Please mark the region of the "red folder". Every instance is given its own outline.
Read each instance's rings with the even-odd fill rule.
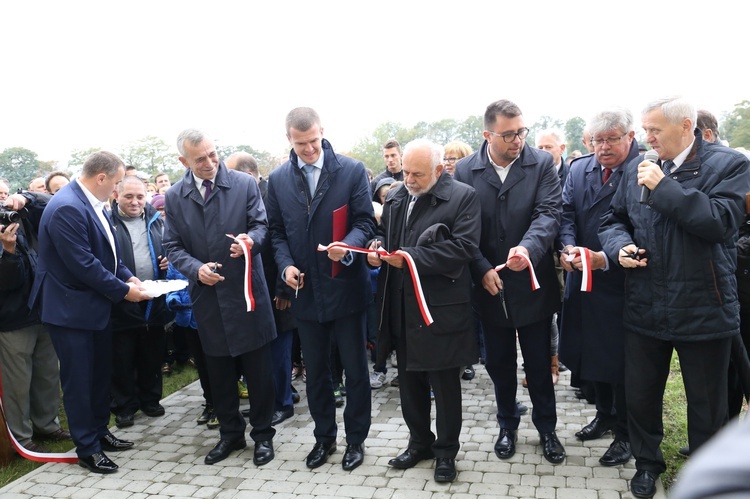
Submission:
[[[333,211],[333,219],[332,242],[341,241],[345,238],[347,231],[348,205],[343,205],[343,206]],[[332,277],[336,277],[343,268],[343,264],[340,262],[332,262]]]

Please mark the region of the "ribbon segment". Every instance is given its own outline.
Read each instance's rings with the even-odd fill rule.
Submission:
[[[519,258],[523,259],[527,263],[527,267],[529,270],[531,285],[532,290],[535,291],[541,287],[538,281],[532,264],[530,260],[526,255],[522,253],[517,253],[508,259]],[[498,272],[504,269],[508,264],[507,260],[506,262],[502,264],[495,267],[494,270]]]
[[[245,263],[245,267],[243,289],[245,299],[247,306],[247,312],[255,311],[255,302],[252,290],[252,258],[251,249],[249,245],[249,241],[246,239],[237,239],[233,234],[226,234],[226,236],[234,240],[238,244],[239,244],[243,252]]]
[[[582,267],[582,279],[580,291],[585,292],[592,292],[592,281],[591,258],[591,251],[587,248],[582,247],[578,247],[580,252]]]

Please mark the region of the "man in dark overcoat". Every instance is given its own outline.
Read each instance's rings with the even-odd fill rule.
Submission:
[[[593,420],[575,435],[582,441],[600,438],[612,429],[616,437],[608,450],[599,460],[602,465],[613,466],[626,463],[631,455],[628,434],[624,387],[624,334],[622,320],[622,306],[624,294],[624,274],[618,264],[609,261],[602,249],[598,234],[602,216],[608,209],[622,177],[625,165],[639,154],[631,112],[619,108],[598,113],[586,125],[592,136],[595,152],[572,162],[563,193],[563,211],[559,238],[563,247],[559,262],[567,272],[562,318],[562,329],[560,349],[563,362],[594,388],[597,412]],[[581,291],[584,271],[580,248],[590,249],[591,292]]]
[[[495,446],[496,455],[505,460],[514,455],[520,417],[515,401],[517,386],[517,363],[516,334],[522,351],[529,392],[533,406],[532,421],[539,432],[544,458],[553,463],[561,463],[565,457],[565,451],[555,432],[557,419],[553,382],[550,373],[550,346],[549,333],[552,316],[560,309],[560,293],[552,255],[553,242],[558,233],[561,207],[561,186],[550,154],[524,145],[528,133],[520,108],[510,101],[501,100],[488,105],[484,119],[484,142],[478,151],[458,162],[455,172],[455,179],[473,186],[480,199],[482,219],[480,250],[472,264],[472,272],[477,291],[476,300],[484,327],[487,353],[486,366],[495,386],[500,434]],[[537,291],[532,288],[528,260],[534,268],[540,287]],[[507,262],[507,267],[497,273],[494,267]]]
[[[164,245],[169,262],[189,280],[189,289],[200,338],[206,357],[215,412],[220,422],[220,441],[206,457],[206,464],[213,464],[226,458],[232,450],[239,450],[246,446],[244,432],[247,425],[240,413],[237,386],[236,357],[241,360],[242,370],[249,387],[251,437],[255,443],[253,462],[257,465],[267,464],[275,457],[272,442],[275,431],[271,424],[274,408],[274,393],[270,343],[277,335],[260,255],[268,236],[266,215],[257,184],[253,178],[243,173],[227,169],[219,159],[213,141],[199,130],[187,129],[179,135],[177,143],[181,161],[187,170],[182,179],[168,190],[166,195],[167,213]],[[238,242],[241,238],[248,241],[252,266],[250,284],[255,307],[249,312],[245,294],[245,260]],[[228,238],[227,233],[237,237],[234,241]]]
[[[387,197],[376,244],[389,252],[401,250],[409,254],[414,261],[433,323],[429,325],[422,316],[414,286],[415,277],[410,273],[403,255],[386,256],[370,254],[367,261],[374,267],[386,263],[379,273],[376,303],[380,310],[378,344],[396,345],[402,412],[411,434],[407,451],[388,462],[395,468],[408,469],[425,459],[436,457],[435,481],[450,482],[456,478],[455,459],[460,446],[459,439],[462,421],[460,374],[478,355],[472,316],[470,263],[478,247],[481,226],[479,202],[474,189],[454,180],[443,168],[443,147],[420,138],[406,146],[403,159],[404,184]],[[437,415],[437,439],[430,428],[430,387],[434,390]]]

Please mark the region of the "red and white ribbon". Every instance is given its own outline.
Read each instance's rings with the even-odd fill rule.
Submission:
[[[592,290],[593,282],[591,264],[591,250],[584,247],[575,247],[578,251],[578,255],[581,259],[582,269],[582,279],[580,291],[585,292],[591,292]],[[575,254],[571,254],[567,257],[567,261],[572,262],[576,256]]]
[[[9,428],[2,400],[2,378],[0,374],[0,410],[6,423],[5,429],[0,429],[0,431],[5,431],[9,437],[13,446],[20,456],[28,460],[39,462],[78,463],[78,456],[72,451],[68,453],[42,453],[28,450],[19,443]]]
[[[527,263],[527,267],[529,271],[531,282],[531,287],[534,291],[540,288],[540,285],[538,281],[532,264],[529,258],[525,254],[521,253],[518,253],[510,257],[508,261],[514,258],[519,258],[523,259]],[[507,260],[506,263],[504,263],[495,267],[494,270],[498,272],[504,269],[508,264]]]
[[[326,251],[333,247],[343,248],[355,253],[362,253],[364,254],[375,253],[386,256],[401,255],[405,260],[412,279],[414,289],[421,315],[427,326],[431,325],[434,321],[430,313],[422,287],[416,264],[411,256],[406,251],[400,250],[390,253],[381,247],[374,249],[369,249],[350,246],[340,242],[335,242],[328,245],[323,245],[319,244],[317,250],[320,251]]]
[[[226,234],[226,236],[234,240],[238,244],[239,244],[243,252],[245,263],[245,267],[243,289],[245,299],[247,306],[247,312],[254,311],[255,309],[255,302],[252,290],[252,255],[248,239],[237,239],[233,234]]]

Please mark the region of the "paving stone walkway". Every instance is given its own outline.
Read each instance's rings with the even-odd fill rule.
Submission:
[[[594,416],[595,408],[577,400],[569,384],[569,373],[563,373],[556,388],[558,415],[557,433],[567,450],[567,459],[561,465],[552,465],[543,458],[537,433],[528,415],[522,417],[516,456],[503,462],[494,455],[493,446],[498,433],[492,385],[484,367],[479,364],[474,381],[464,381],[462,446],[457,458],[458,478],[451,484],[439,484],[433,481],[433,462],[427,460],[411,470],[391,469],[386,462],[406,448],[408,431],[401,416],[398,388],[387,386],[373,391],[372,426],[367,440],[364,464],[352,472],[344,472],[340,465],[345,445],[342,417],[343,408],[337,410],[340,432],[338,449],[324,466],[314,470],[307,469],[303,460],[315,442],[302,381],[294,381],[303,398],[295,407],[295,416],[278,426],[274,441],[276,458],[261,469],[252,464],[252,441],[248,448],[213,466],[204,465],[204,457],[217,442],[218,432],[195,424],[202,402],[200,387],[197,382],[165,399],[166,416],[151,419],[138,412],[135,425],[127,430],[113,429],[116,436],[137,442],[134,450],[108,454],[121,467],[118,473],[104,476],[91,473],[76,465],[48,464],[0,489],[1,499],[19,499],[56,497],[110,499],[171,498],[259,499],[274,498],[472,499],[495,498],[606,499],[632,498],[627,484],[635,471],[633,460],[625,466],[610,468],[600,466],[598,460],[611,443],[611,437],[583,443],[573,435]],[[531,406],[527,390],[520,388],[523,372],[519,369],[519,400]],[[660,483],[656,498],[666,497]],[[394,375],[396,369],[389,369],[388,380]]]

